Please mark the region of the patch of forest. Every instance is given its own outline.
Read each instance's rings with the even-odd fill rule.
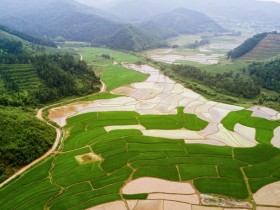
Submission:
[[[197,40],[193,43],[191,43],[187,45],[186,44],[186,48],[192,49],[196,49],[203,46],[211,44],[209,43],[211,42],[207,39],[203,39],[199,41]]]
[[[262,87],[271,90],[278,92],[280,92],[280,59],[276,59],[268,62],[255,62],[248,66],[249,73],[255,82]]]
[[[240,76],[240,74],[234,74],[233,72],[217,73],[211,73],[203,71],[196,67],[185,65],[172,65],[171,68],[172,71],[183,78],[188,79],[194,80],[198,83],[208,86],[208,87],[216,89],[218,92],[233,96],[245,98],[250,99],[257,97],[260,93],[260,89],[253,81],[249,79],[245,79]]]
[[[280,59],[276,59],[271,61],[262,63],[263,62],[254,63],[250,64],[248,68],[249,73],[254,81],[255,81],[255,83],[264,88],[270,90],[280,93],[280,63]],[[260,105],[261,104],[268,103],[279,104],[280,100],[280,94],[276,96],[264,95],[262,94],[259,100]]]
[[[22,42],[18,41],[16,41],[5,39],[1,37],[0,38],[0,50],[1,54],[19,54],[23,53],[23,47]]]
[[[0,105],[9,106],[15,106],[36,105],[48,103],[65,97],[74,96],[82,96],[94,93],[99,91],[100,79],[96,76],[94,72],[84,61],[80,61],[69,55],[63,55],[56,54],[52,55],[46,55],[32,56],[24,55],[20,56],[12,55],[0,56],[0,75],[3,83],[2,92],[0,99]],[[20,85],[24,77],[26,81],[30,81],[26,86]],[[34,88],[30,88],[31,81],[35,81],[37,81]],[[27,69],[27,65],[30,67]]]
[[[51,147],[55,139],[56,134],[54,129],[50,127],[43,122],[37,119],[33,114],[34,113],[26,110],[28,109],[5,107],[1,106],[0,109],[0,174],[0,183],[6,179],[16,171],[19,168],[24,166],[30,163],[34,160],[38,158],[48,151]]]

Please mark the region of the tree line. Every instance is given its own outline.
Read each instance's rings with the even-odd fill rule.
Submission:
[[[255,82],[264,88],[275,91],[280,92],[280,59],[276,59],[271,61],[262,63],[260,62],[255,62],[251,64],[248,68],[250,76],[252,77]]]
[[[186,48],[192,49],[196,49],[203,46],[211,44],[209,43],[211,42],[207,39],[203,39],[199,41],[197,40],[193,43],[186,45]]]
[[[233,74],[233,72],[219,73],[211,73],[203,71],[198,68],[192,66],[184,65],[172,65],[171,70],[182,77],[186,79],[190,79],[194,80],[199,83],[216,89],[220,92],[239,97],[250,99],[257,97],[260,93],[260,89],[253,81],[248,79],[244,79],[238,74]]]

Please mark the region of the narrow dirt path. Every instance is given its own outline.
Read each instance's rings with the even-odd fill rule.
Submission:
[[[54,153],[60,142],[64,136],[63,134],[64,132],[60,129],[62,128],[58,128],[51,124],[46,121],[43,116],[43,110],[44,110],[52,106],[58,105],[61,103],[55,103],[57,104],[49,105],[38,110],[36,116],[38,119],[43,121],[47,123],[46,124],[56,129],[56,138],[54,143],[52,147],[49,151],[39,158],[35,160],[28,165],[22,168],[13,175],[6,180],[2,183],[0,185],[0,189],[5,185],[12,181],[14,179],[21,175],[34,166],[45,159],[46,158]],[[102,80],[101,82],[102,86],[99,92],[94,94],[95,95],[102,93],[106,91],[106,85]],[[67,102],[69,103],[76,100],[82,99],[87,97],[89,96],[83,96],[85,97],[81,97],[70,100]],[[81,56],[81,61],[82,59],[82,54]]]
[[[83,61],[83,55],[80,53],[79,52],[80,57],[80,61]]]

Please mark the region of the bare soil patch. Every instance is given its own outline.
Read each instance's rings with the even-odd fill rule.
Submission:
[[[97,155],[93,153],[87,153],[89,154],[85,154],[77,156],[75,158],[79,164],[83,165],[84,164],[88,164],[94,162],[101,161],[101,158]]]

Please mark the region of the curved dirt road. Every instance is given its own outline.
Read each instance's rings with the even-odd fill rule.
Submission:
[[[60,128],[58,128],[47,122],[43,117],[43,110],[51,106],[58,105],[60,104],[58,103],[56,104],[47,106],[42,108],[38,110],[36,117],[41,120],[47,123],[47,125],[48,125],[56,129],[56,138],[54,143],[52,147],[49,151],[39,158],[35,160],[28,165],[24,167],[18,171],[17,172],[2,183],[0,185],[0,189],[5,185],[28,170],[34,166],[35,165],[42,161],[49,156],[54,153],[59,144],[61,138],[63,138],[63,133]],[[96,95],[102,93],[106,91],[106,86],[104,82],[102,80],[101,82],[102,86],[99,92],[92,95]],[[81,99],[89,96],[84,96],[86,97],[82,97],[70,100],[67,102],[72,102],[72,101]]]

